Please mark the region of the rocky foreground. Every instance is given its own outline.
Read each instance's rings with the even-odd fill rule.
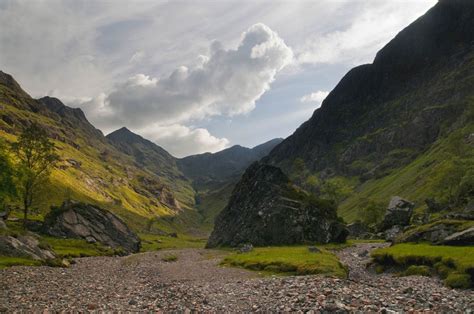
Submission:
[[[341,260],[351,268],[349,279],[345,280],[315,276],[293,277],[260,277],[255,273],[239,269],[217,267],[223,253],[216,251],[193,249],[138,254],[125,257],[99,257],[78,259],[76,264],[68,269],[44,267],[14,267],[0,271],[0,311],[31,310],[79,310],[186,311],[190,310],[205,311],[316,311],[324,310],[335,311],[407,311],[470,312],[474,309],[474,292],[446,288],[437,279],[424,277],[393,277],[389,274],[377,275],[368,272],[363,265],[368,259],[369,250],[381,244],[361,244],[338,253]],[[163,262],[162,258],[172,253],[178,257],[177,262]]]

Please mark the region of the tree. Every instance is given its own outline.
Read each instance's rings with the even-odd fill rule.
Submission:
[[[17,142],[11,145],[17,157],[17,169],[19,180],[19,185],[18,187],[23,207],[24,219],[24,227],[26,227],[27,218],[29,210],[32,205],[38,191],[41,186],[45,184],[49,177],[52,168],[58,159],[58,157],[55,153],[54,145],[49,139],[45,130],[38,125],[34,123],[24,129]]]
[[[8,153],[6,145],[2,142],[0,142],[0,210],[4,210],[8,201],[9,201],[16,196],[16,188],[14,180],[14,172]]]
[[[334,201],[338,205],[346,198],[353,193],[353,188],[349,181],[341,177],[333,177],[335,178],[328,179],[323,182],[321,188],[321,193],[323,197]]]

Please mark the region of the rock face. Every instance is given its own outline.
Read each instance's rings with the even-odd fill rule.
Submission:
[[[57,257],[51,251],[41,248],[38,239],[32,236],[22,236],[18,237],[6,236],[0,236],[0,255],[16,257],[22,257],[31,258],[37,260],[44,260],[53,259]]]
[[[371,235],[368,228],[366,224],[365,224],[360,221],[357,221],[348,225],[347,226],[348,231],[349,233],[349,237],[357,239],[364,239],[369,238],[372,236]]]
[[[91,243],[98,242],[113,248],[123,248],[127,253],[138,252],[140,248],[140,241],[137,235],[120,219],[111,213],[93,205],[75,202],[65,202],[61,207],[51,211],[45,218],[44,228],[44,232],[52,236],[61,237],[82,238]]]
[[[474,227],[472,227],[462,231],[454,233],[446,237],[442,242],[443,244],[454,245],[474,245]]]
[[[298,191],[292,186],[287,176],[278,168],[258,162],[256,162],[248,168],[235,188],[228,204],[216,219],[215,226],[206,247],[229,246],[237,246],[244,243],[249,243],[256,246],[291,244],[307,242],[315,242],[324,243],[345,241],[348,232],[344,225],[338,220],[335,207],[329,202],[313,199]]]
[[[403,199],[398,196],[394,196],[391,200],[385,214],[384,219],[382,223],[382,230],[385,230],[397,225],[400,226],[404,226],[409,225],[412,214],[413,214],[414,204],[411,202]]]

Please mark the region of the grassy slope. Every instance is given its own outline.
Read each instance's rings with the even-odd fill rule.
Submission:
[[[194,192],[189,183],[184,180],[169,182],[168,178],[160,177],[159,182],[172,185],[176,197],[182,206],[183,210],[178,212],[168,208],[152,197],[138,193],[135,188],[139,187],[138,176],[155,176],[149,172],[137,168],[129,156],[120,153],[113,147],[104,141],[97,141],[89,139],[78,129],[69,129],[53,118],[27,110],[20,109],[18,104],[23,100],[12,98],[6,101],[0,101],[3,116],[7,116],[14,121],[26,121],[37,122],[55,133],[64,134],[73,133],[75,137],[72,141],[80,147],[76,148],[64,141],[54,140],[57,150],[62,160],[54,170],[51,177],[50,183],[38,199],[32,217],[40,220],[52,205],[60,205],[65,199],[70,198],[99,205],[114,212],[123,218],[135,229],[141,231],[147,226],[151,226],[151,232],[154,226],[160,229],[184,232],[189,226],[200,229],[196,222],[199,215],[193,208],[194,202]],[[12,127],[0,118],[0,137],[10,142],[15,141],[19,130],[17,126]],[[67,159],[74,159],[82,164],[78,169],[68,164]],[[5,86],[1,86],[0,92],[5,92]],[[108,152],[104,157],[103,152]]]
[[[415,202],[417,211],[423,211],[426,207],[424,200],[429,197],[443,197],[444,192],[442,186],[443,182],[449,178],[452,170],[456,167],[462,167],[462,172],[466,172],[469,169],[474,169],[474,146],[466,142],[466,138],[474,133],[474,109],[469,112],[467,112],[465,118],[469,123],[464,127],[453,132],[447,136],[440,139],[432,145],[432,147],[407,165],[394,170],[384,177],[367,181],[362,184],[357,188],[356,192],[346,199],[341,205],[339,209],[339,215],[343,217],[345,221],[352,222],[358,218],[358,211],[361,200],[372,200],[378,203],[387,203],[392,196],[397,195],[404,197]],[[474,108],[474,99],[470,99],[470,105]]]

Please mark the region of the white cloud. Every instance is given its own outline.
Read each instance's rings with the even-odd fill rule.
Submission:
[[[255,24],[242,34],[240,42],[237,49],[225,49],[220,42],[216,41],[211,44],[209,57],[199,56],[197,65],[190,68],[181,66],[174,70],[168,77],[158,78],[152,78],[143,74],[139,74],[118,85],[105,99],[92,99],[79,105],[84,108],[97,124],[106,129],[124,125],[133,128],[139,128],[152,124],[168,125],[220,115],[231,116],[248,113],[255,108],[255,103],[270,87],[271,82],[275,79],[275,75],[292,60],[292,51],[277,34],[263,24]]]
[[[329,92],[327,91],[319,91],[306,95],[305,95],[299,99],[303,103],[316,103],[318,106],[319,107],[325,98],[328,96]]]
[[[323,33],[316,34],[308,39],[304,44],[296,49],[296,57],[299,64],[327,64],[346,63],[351,65],[355,65],[372,62],[376,52],[381,48],[400,31],[412,21],[425,12],[428,7],[436,2],[436,0],[411,1],[409,8],[401,1],[368,1],[353,9],[361,11],[357,14],[352,14],[350,24],[345,28]]]
[[[208,130],[203,128],[199,128],[193,129],[182,125],[176,124],[162,126],[155,124],[142,129],[135,130],[136,132],[160,145],[173,155],[177,157],[183,157],[191,154],[195,154],[207,152],[217,152],[229,146],[229,141],[225,138],[218,138],[210,134]]]

